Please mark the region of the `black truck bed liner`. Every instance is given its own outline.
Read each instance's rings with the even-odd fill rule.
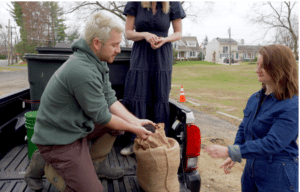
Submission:
[[[26,170],[29,165],[28,153],[27,144],[23,144],[15,147],[4,156],[0,161],[0,192],[31,192],[32,190],[28,187],[23,179]],[[139,186],[138,181],[136,175],[136,168],[137,164],[136,159],[134,155],[127,156],[123,156],[120,154],[121,146],[121,141],[117,139],[112,150],[111,151],[105,161],[112,167],[119,166],[125,169],[125,175],[123,178],[116,180],[111,180],[101,179],[102,184],[105,192],[145,192]],[[50,184],[48,180],[44,176],[44,187],[43,192],[59,192],[54,186]],[[181,191],[185,191],[181,185]]]

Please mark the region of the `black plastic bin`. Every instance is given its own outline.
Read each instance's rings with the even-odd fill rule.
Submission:
[[[55,54],[30,54],[26,53],[24,57],[27,61],[28,71],[28,78],[30,86],[30,99],[33,100],[40,100],[42,94],[49,80],[53,74],[69,57],[69,55]],[[31,110],[38,110],[39,104],[40,103],[32,103],[31,106]]]
[[[30,54],[26,53],[24,57],[27,61],[28,65],[28,78],[30,86],[30,100],[40,100],[41,96],[49,80],[54,73],[69,57],[69,55],[63,54]],[[116,95],[118,99],[122,99],[124,90],[125,78],[130,65],[130,58],[131,48],[121,48],[121,53],[117,55],[113,63],[108,65],[109,69],[109,78],[113,89],[116,90]],[[38,110],[39,103],[31,103],[31,110]],[[49,50],[55,52],[56,47]]]
[[[69,55],[73,53],[72,49],[70,48],[63,48],[47,47],[36,47],[36,51],[38,51],[38,54],[60,54]]]
[[[36,51],[38,51],[38,54],[60,54],[69,55],[73,53],[72,49],[70,47],[68,48],[64,48],[48,47],[36,47]],[[131,53],[131,48],[125,47],[121,47],[121,53],[118,54],[117,57],[130,57]]]

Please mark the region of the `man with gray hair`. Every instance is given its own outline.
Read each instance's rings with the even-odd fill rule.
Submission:
[[[120,44],[122,40],[122,33],[124,29],[114,22],[110,17],[97,13],[92,16],[86,24],[84,37],[75,42],[71,46],[73,53],[70,57],[53,75],[49,81],[43,93],[34,129],[34,134],[32,138],[32,142],[37,144],[39,151],[33,154],[30,165],[25,174],[25,180],[30,187],[35,190],[39,190],[43,188],[42,181],[43,171],[45,166],[46,177],[51,183],[51,169],[62,177],[64,185],[59,187],[62,191],[91,192],[97,192],[104,190],[98,178],[117,179],[124,176],[124,170],[120,168],[113,168],[109,167],[104,163],[104,159],[110,151],[117,136],[121,132],[128,131],[134,133],[145,140],[153,133],[147,130],[142,126],[149,123],[154,125],[153,121],[138,119],[127,110],[117,99],[109,81],[108,67],[106,63],[112,63],[115,57],[120,51]]]

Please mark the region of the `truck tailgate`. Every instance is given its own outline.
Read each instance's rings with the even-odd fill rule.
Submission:
[[[4,156],[0,161],[0,192],[31,192],[31,190],[26,184],[24,180],[23,180],[25,172],[29,164],[28,155],[28,151],[26,143],[25,145],[20,145],[15,147]],[[128,156],[124,156],[120,155],[120,151],[122,148],[121,142],[117,139],[114,146],[112,150],[109,154],[105,161],[112,167],[119,166],[125,169],[125,175],[123,178],[116,180],[111,180],[101,179],[102,184],[105,192],[144,192],[139,186],[138,181],[136,175],[136,167],[137,163],[134,155]],[[44,187],[43,191],[52,192],[58,192],[58,190],[48,182],[44,176]],[[181,183],[181,191],[190,191],[185,189],[184,189]]]

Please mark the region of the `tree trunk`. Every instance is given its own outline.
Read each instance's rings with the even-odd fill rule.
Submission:
[[[298,46],[298,41],[297,37],[293,34],[294,44],[294,49],[295,59],[298,61],[299,58],[297,50]]]

